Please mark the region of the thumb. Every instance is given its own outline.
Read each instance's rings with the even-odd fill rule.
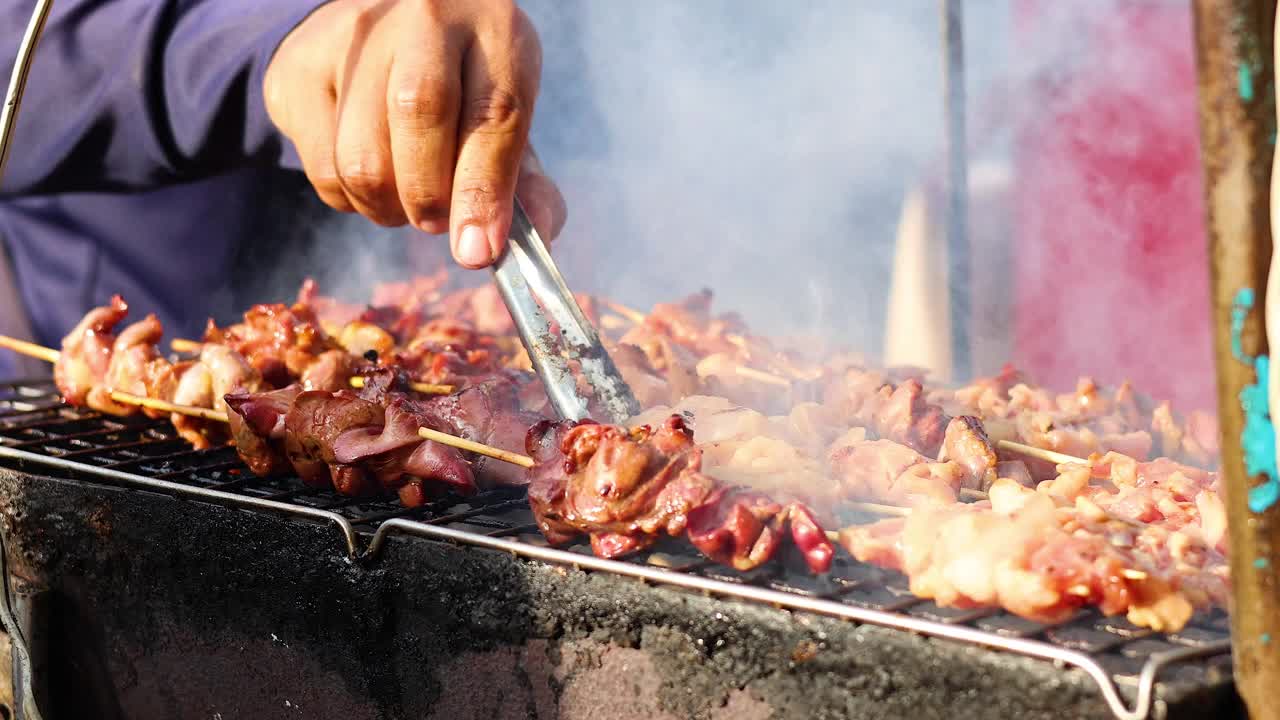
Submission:
[[[567,219],[567,209],[565,201],[558,187],[545,173],[535,152],[529,147],[522,158],[516,188],[516,194],[534,226],[543,240],[549,243],[559,235]]]

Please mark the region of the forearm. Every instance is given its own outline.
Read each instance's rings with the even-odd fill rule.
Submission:
[[[15,141],[0,193],[13,194],[150,188],[206,176],[246,163],[275,163],[294,168],[300,167],[291,144],[271,125],[262,100],[262,79],[275,48],[287,33],[324,0],[58,0],[42,37],[18,120]],[[0,65],[6,77],[32,7],[30,0],[0,0]]]

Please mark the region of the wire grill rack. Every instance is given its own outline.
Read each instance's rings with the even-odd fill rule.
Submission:
[[[495,490],[467,498],[448,496],[411,510],[394,501],[347,497],[306,486],[292,478],[261,479],[248,472],[230,448],[196,451],[176,435],[167,421],[115,418],[66,406],[51,381],[0,382],[0,464],[17,470],[149,489],[238,507],[304,518],[335,526],[351,562],[374,561],[388,536],[399,533],[506,551],[525,558],[642,579],[646,581],[872,624],[1039,658],[1079,669],[1096,681],[1109,707],[1121,720],[1145,720],[1162,693],[1182,685],[1196,688],[1230,682],[1229,625],[1225,612],[1199,615],[1180,633],[1161,634],[1086,610],[1057,625],[1043,625],[994,609],[966,610],[942,607],[910,595],[903,577],[838,556],[830,575],[818,578],[791,567],[796,563],[774,563],[746,574],[718,566],[673,542],[624,561],[595,558],[586,544],[551,549],[537,530],[522,489]]]

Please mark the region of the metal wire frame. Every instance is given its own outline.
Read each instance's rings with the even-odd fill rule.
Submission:
[[[415,510],[391,502],[348,498],[304,486],[295,480],[266,481],[247,474],[228,449],[195,451],[174,435],[166,422],[109,418],[63,406],[50,381],[0,383],[0,464],[27,471],[32,465],[79,479],[102,480],[245,509],[277,513],[335,526],[349,563],[375,563],[390,536],[413,536],[506,552],[518,557],[698,591],[712,595],[879,626],[1046,660],[1082,670],[1097,684],[1108,707],[1120,720],[1144,720],[1151,715],[1157,696],[1157,681],[1172,665],[1229,653],[1224,617],[1202,619],[1179,635],[1167,636],[1086,612],[1058,626],[1039,625],[994,609],[962,610],[942,608],[910,595],[889,573],[842,559],[828,578],[816,579],[772,567],[745,574],[721,568],[680,548],[663,547],[628,561],[595,558],[584,544],[565,549],[549,547],[534,527],[523,492],[502,489],[471,498],[444,497]],[[1133,703],[1121,692],[1122,683]]]

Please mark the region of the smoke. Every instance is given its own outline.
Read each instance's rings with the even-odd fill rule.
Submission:
[[[546,56],[554,59],[567,38],[579,43],[582,68],[564,68],[549,59],[543,93],[555,93],[559,73],[572,72],[592,110],[579,116],[562,102],[542,107],[535,124],[535,143],[545,139],[555,153],[542,152],[570,200],[571,220],[558,254],[575,283],[643,307],[708,286],[716,292],[721,307],[741,311],[754,326],[769,332],[823,334],[875,352],[880,339],[895,225],[905,191],[939,149],[942,136],[940,14],[936,3],[852,3],[842,0],[801,3],[666,0],[646,3],[524,3],[540,28],[564,26],[572,12],[577,38],[543,35]],[[970,24],[985,40],[971,59],[971,87],[982,87],[992,49],[1002,41],[1002,15],[989,4],[971,4]],[[564,139],[591,138],[582,150]]]

